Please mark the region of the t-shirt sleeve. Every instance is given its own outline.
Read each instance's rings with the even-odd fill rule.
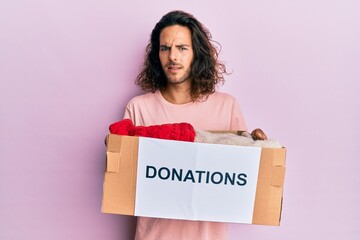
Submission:
[[[131,111],[131,107],[129,103],[126,105],[126,106],[123,119],[129,119],[133,121],[134,121],[134,114],[132,110]]]
[[[235,100],[234,99],[233,106],[231,120],[231,130],[234,130],[247,131],[247,127],[242,113],[239,106],[238,102]]]

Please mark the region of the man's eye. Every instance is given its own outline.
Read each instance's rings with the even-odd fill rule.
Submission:
[[[160,51],[165,51],[169,50],[169,47],[163,46],[161,48],[160,46]]]
[[[183,51],[188,49],[185,47],[181,47],[180,50]]]

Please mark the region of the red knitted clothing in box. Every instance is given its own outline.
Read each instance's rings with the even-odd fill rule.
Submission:
[[[130,119],[125,119],[118,122],[114,123],[109,126],[110,133],[114,134],[132,136],[137,136],[157,138],[162,139],[183,141],[194,142],[195,136],[195,131],[192,125],[188,123],[177,123],[157,125],[147,126],[134,126]]]

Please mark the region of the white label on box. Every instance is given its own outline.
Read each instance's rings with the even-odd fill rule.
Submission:
[[[253,212],[261,152],[261,148],[184,142],[149,138],[139,138],[138,167],[135,212],[135,216],[142,216],[164,218],[213,221],[247,223],[252,223]]]

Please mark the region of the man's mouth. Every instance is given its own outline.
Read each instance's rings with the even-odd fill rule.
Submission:
[[[183,66],[172,63],[168,63],[166,67],[170,70],[175,70],[173,71],[177,70],[180,70],[182,67]]]

